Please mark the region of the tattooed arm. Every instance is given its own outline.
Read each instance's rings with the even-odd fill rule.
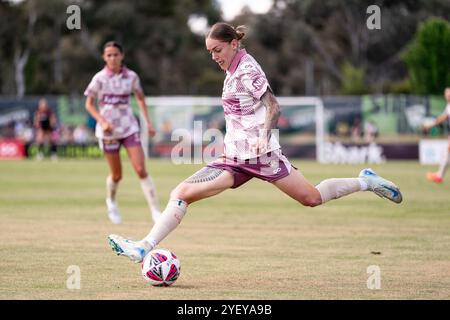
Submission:
[[[276,128],[280,114],[281,114],[280,107],[270,88],[268,88],[261,98],[263,104],[266,109],[266,115],[264,128],[267,135],[267,142],[269,141],[271,134],[271,130]]]
[[[264,106],[266,110],[266,114],[265,118],[264,129],[261,136],[253,147],[252,151],[259,155],[266,153],[267,148],[271,137],[272,130],[276,128],[280,114],[281,114],[280,107],[270,88],[268,88],[261,98],[261,101]]]

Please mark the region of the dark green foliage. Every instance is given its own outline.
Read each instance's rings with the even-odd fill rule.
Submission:
[[[222,20],[218,3],[213,0],[139,0],[135,1],[115,0],[103,1],[85,0],[76,2],[81,8],[81,30],[69,30],[66,26],[67,8],[74,1],[66,0],[26,0],[16,3],[0,0],[0,95],[16,95],[18,91],[17,74],[22,74],[26,94],[82,94],[92,76],[104,66],[101,56],[102,45],[107,41],[116,40],[123,44],[126,64],[140,75],[146,95],[220,95],[224,74],[212,61],[205,47],[203,35],[194,34],[188,26],[188,19],[194,15],[206,17],[209,25]],[[449,0],[326,0],[322,1],[302,0],[275,0],[271,10],[261,16],[246,9],[230,23],[234,25],[246,24],[249,31],[243,44],[262,66],[276,95],[331,95],[364,92],[386,92],[408,78],[408,71],[402,56],[421,22],[430,17],[448,18],[450,14]],[[443,85],[448,84],[449,47],[435,45],[433,54],[428,56],[429,64],[433,55],[435,64],[440,66],[440,70],[430,76],[422,76],[421,70],[410,72],[414,92],[441,93]],[[381,9],[381,30],[369,30],[366,25],[368,5],[377,4]],[[356,75],[345,67],[346,62],[364,75]],[[420,58],[416,53],[408,61],[416,65]],[[18,58],[25,62],[25,67],[18,73]],[[418,79],[424,79],[429,87],[418,87]],[[427,67],[423,72],[435,70]]]
[[[420,94],[441,94],[444,88],[450,85],[450,23],[442,19],[432,18],[421,24],[417,33],[403,57],[408,69],[414,92]]]

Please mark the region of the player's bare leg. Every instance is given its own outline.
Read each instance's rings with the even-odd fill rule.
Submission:
[[[428,172],[427,175],[427,179],[433,182],[438,183],[442,183],[449,164],[450,158],[449,153],[450,155],[450,143],[449,141],[449,145],[446,151],[443,155],[443,156],[440,160],[439,168],[437,172]]]
[[[234,182],[234,179],[231,173],[223,169],[207,167],[204,167],[178,185],[171,193],[171,199],[180,199],[189,204],[199,200],[213,196],[220,193],[225,190],[232,187]]]
[[[402,196],[398,187],[391,182],[379,176],[372,169],[363,169],[360,173],[358,178],[333,178],[324,180],[315,187],[307,181],[299,171],[293,169],[288,176],[273,183],[276,186],[282,191],[291,197],[304,205],[313,207],[338,198],[360,191],[372,191],[379,196],[390,200],[399,204],[402,200]]]
[[[38,147],[38,152],[36,156],[36,160],[40,161],[44,159],[44,143],[45,141],[44,136],[44,132],[42,129],[38,129],[36,135],[36,143]]]
[[[109,242],[113,250],[116,254],[126,256],[136,263],[142,261],[146,254],[150,251],[178,226],[186,213],[187,206],[196,201],[216,195],[233,186],[234,179],[231,173],[222,169],[204,167],[193,175],[178,185],[171,193],[169,202],[161,217],[155,224],[147,236],[142,241],[133,241],[117,235],[109,235]]]

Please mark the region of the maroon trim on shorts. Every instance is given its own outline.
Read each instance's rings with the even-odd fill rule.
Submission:
[[[139,132],[131,134],[131,135],[124,138],[111,140],[106,139],[102,139],[102,149],[104,153],[107,153],[111,154],[115,153],[119,153],[120,149],[122,145],[126,148],[134,147],[137,146],[141,146],[141,143],[139,133],[137,133]]]
[[[232,188],[233,189],[237,188],[249,181],[254,177],[269,182],[274,182],[286,177],[291,173],[287,166],[288,165],[292,166],[286,157],[279,150],[265,154],[255,159],[240,160],[236,158],[232,159],[224,157],[218,159],[207,165],[209,167],[222,169],[228,171],[233,175],[234,181]]]
[[[234,179],[233,186],[232,184],[231,189],[234,189],[239,187],[247,182],[253,178],[253,176],[249,175],[244,172],[240,171],[238,168],[224,164],[223,164],[215,162],[208,164],[207,167],[215,168],[225,170],[231,173]]]

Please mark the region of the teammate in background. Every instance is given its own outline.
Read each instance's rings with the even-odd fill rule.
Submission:
[[[446,152],[444,152],[444,155],[440,162],[439,168],[437,172],[428,172],[426,175],[427,179],[433,182],[438,183],[442,183],[449,163],[450,143],[450,136],[449,134],[448,142],[448,146]],[[444,91],[444,96],[447,103],[443,113],[437,117],[434,123],[429,124],[424,126],[424,130],[428,130],[435,126],[437,126],[443,123],[448,120],[450,121],[450,87],[447,87]]]
[[[42,160],[45,155],[45,150],[47,145],[50,145],[50,149],[51,157],[54,161],[56,158],[57,148],[55,138],[53,134],[56,128],[57,124],[57,119],[54,113],[50,108],[46,99],[42,97],[39,101],[37,110],[34,116],[34,126],[36,130],[36,142],[38,146],[38,152],[36,158],[38,160]]]
[[[186,212],[188,205],[199,200],[216,195],[229,188],[237,188],[255,177],[270,183],[303,205],[313,207],[358,191],[369,190],[396,203],[401,203],[402,197],[399,188],[389,181],[382,178],[370,169],[363,169],[357,178],[336,178],[323,181],[317,186],[310,184],[282,153],[277,138],[272,132],[276,127],[280,112],[280,107],[259,64],[245,50],[240,48],[240,42],[244,35],[241,27],[235,28],[225,23],[216,23],[206,36],[206,48],[220,68],[226,72],[222,96],[222,100],[226,121],[225,154],[182,182],[171,192],[169,202],[161,217],[153,227],[148,235],[140,241],[133,241],[117,235],[109,235],[109,243],[116,254],[126,256],[135,262],[140,262],[144,257],[151,250],[179,225]]]
[[[152,138],[155,134],[155,130],[150,120],[146,106],[144,93],[137,74],[123,65],[124,54],[121,45],[112,41],[104,45],[102,57],[106,64],[104,68],[94,76],[84,93],[87,97],[85,106],[90,115],[97,121],[95,134],[99,141],[99,145],[103,152],[110,168],[110,173],[106,180],[106,187],[107,193],[106,200],[108,215],[112,223],[117,224],[121,223],[121,218],[116,197],[119,182],[122,178],[122,167],[120,155],[120,149],[122,145],[126,148],[131,163],[140,180],[140,184],[152,214],[152,218],[155,222],[160,217],[160,210],[153,180],[147,173],[144,154],[140,139],[139,126],[130,105],[130,95],[134,92],[138,104],[147,124],[148,133]],[[99,107],[97,111],[96,102]]]

